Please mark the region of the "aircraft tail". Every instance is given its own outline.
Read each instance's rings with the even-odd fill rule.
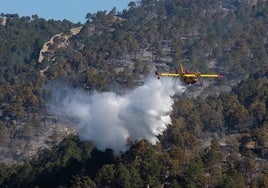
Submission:
[[[183,73],[184,73],[184,71],[181,63],[180,66],[180,72]]]

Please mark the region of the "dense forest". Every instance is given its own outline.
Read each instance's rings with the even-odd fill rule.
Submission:
[[[66,20],[60,21],[46,20],[34,15],[30,17],[21,17],[15,14],[1,14],[0,23],[0,146],[1,157],[0,180],[1,187],[168,187],[268,187],[268,121],[267,107],[268,103],[268,55],[268,1],[204,0],[142,0],[137,2],[130,2],[128,9],[118,13],[115,8],[109,12],[101,11],[85,15],[87,22],[74,24]],[[223,80],[209,81],[209,84],[190,86],[178,100],[173,104],[172,123],[162,135],[158,135],[159,142],[154,146],[145,140],[128,140],[128,150],[119,154],[108,148],[103,152],[90,141],[81,141],[75,132],[67,135],[63,131],[57,118],[47,112],[46,101],[50,96],[50,82],[61,81],[73,88],[82,88],[86,93],[94,90],[101,92],[114,90],[118,92],[135,87],[143,83],[143,79],[157,70],[170,70],[178,67],[181,62],[186,68],[206,72],[222,72],[224,76]],[[45,139],[45,146],[36,144]],[[196,90],[201,92],[197,95],[193,94]]]

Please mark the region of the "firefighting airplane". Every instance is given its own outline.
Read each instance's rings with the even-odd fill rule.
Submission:
[[[179,71],[177,70],[172,72],[166,73],[158,72],[156,71],[155,73],[157,77],[157,79],[160,79],[161,76],[176,77],[180,78],[183,81],[187,84],[192,84],[197,82],[198,80],[198,78],[216,78],[221,79],[223,77],[221,73],[215,74],[202,74],[199,72],[188,72],[187,70],[183,70],[182,65],[180,65],[180,69]]]

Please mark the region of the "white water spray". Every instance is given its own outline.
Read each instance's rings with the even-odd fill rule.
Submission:
[[[83,140],[89,140],[94,142],[99,149],[103,150],[107,148],[112,148],[115,152],[126,151],[126,139],[134,140],[145,139],[154,145],[157,141],[157,135],[161,134],[171,122],[170,115],[172,111],[172,105],[174,102],[172,98],[176,93],[181,94],[185,89],[178,80],[174,80],[170,78],[166,78],[159,80],[150,78],[142,85],[129,92],[124,95],[118,95],[112,92],[96,93],[89,95],[81,91],[77,90],[56,89],[52,94],[54,102],[49,105],[50,111],[56,115],[63,117],[69,117],[74,119],[77,121],[77,125],[79,137]]]

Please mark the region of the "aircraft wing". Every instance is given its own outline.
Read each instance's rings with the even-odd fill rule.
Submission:
[[[221,79],[223,77],[221,73],[217,74],[200,74],[199,77],[202,78],[217,78]]]
[[[181,75],[177,73],[161,73],[161,72],[157,74],[160,76],[165,76],[178,77]]]
[[[174,77],[178,77],[181,75],[177,73],[167,73],[157,72],[156,70],[155,74],[159,80],[161,76],[167,76]]]
[[[222,74],[218,73],[220,74],[201,74],[200,72],[197,72],[193,73],[186,73],[182,76],[188,78],[221,78],[223,77]]]
[[[176,73],[166,73],[156,72],[156,75],[159,76],[163,76],[178,77],[193,78],[201,77],[205,78],[206,77],[218,77],[218,75],[210,74],[201,74],[197,72],[198,73],[182,73],[184,74]]]

